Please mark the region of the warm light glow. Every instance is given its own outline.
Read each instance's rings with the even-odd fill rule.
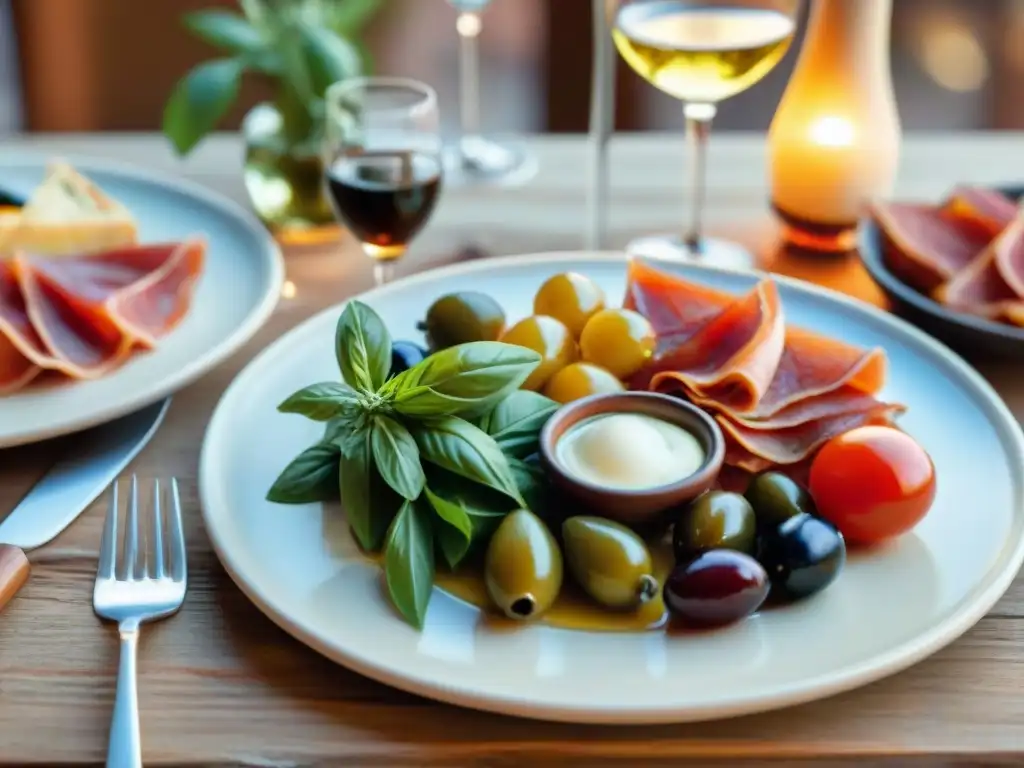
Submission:
[[[281,289],[281,297],[285,299],[293,299],[297,293],[297,288],[295,283],[290,280],[287,280],[283,282]]]
[[[981,88],[989,75],[989,59],[975,33],[963,24],[947,22],[926,31],[923,37],[921,52],[922,66],[930,77],[942,87],[955,92],[968,92]]]
[[[475,13],[463,13],[458,15],[456,25],[458,34],[464,37],[476,37],[481,33],[482,27],[482,23],[479,14]]]
[[[828,147],[841,147],[853,145],[856,133],[854,125],[848,119],[835,116],[826,116],[813,121],[809,129],[810,138],[818,145]]]

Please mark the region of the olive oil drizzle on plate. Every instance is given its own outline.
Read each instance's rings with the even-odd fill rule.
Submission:
[[[589,597],[573,582],[567,571],[557,600],[545,613],[533,622],[553,627],[582,631],[634,632],[669,629],[669,615],[665,607],[660,589],[673,565],[673,556],[670,542],[666,541],[648,542],[654,565],[654,575],[659,584],[658,595],[633,611],[617,611],[600,605]],[[482,557],[465,561],[454,573],[439,564],[434,583],[435,587],[451,596],[480,610],[488,626],[497,630],[513,630],[524,625],[502,615],[494,608],[488,595],[483,576]],[[379,565],[379,555],[363,553],[370,560]]]

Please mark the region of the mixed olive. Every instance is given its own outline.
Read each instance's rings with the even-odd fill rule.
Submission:
[[[822,591],[835,579],[845,562],[846,548],[843,536],[831,523],[819,517],[809,493],[789,477],[777,472],[765,472],[753,478],[744,495],[721,491],[709,491],[690,503],[680,514],[673,528],[673,549],[677,564],[664,585],[665,604],[686,621],[701,624],[734,622],[751,614],[763,604],[770,593],[781,600],[800,600]]]
[[[567,272],[554,275],[543,283],[533,297],[533,314],[510,323],[501,307],[493,298],[476,291],[463,291],[445,295],[433,302],[420,326],[432,351],[464,342],[498,340],[532,349],[542,355],[542,361],[521,388],[540,392],[561,404],[591,395],[626,390],[625,382],[649,361],[654,351],[656,337],[650,322],[641,314],[625,308],[607,307],[604,292],[593,280],[579,273]]]

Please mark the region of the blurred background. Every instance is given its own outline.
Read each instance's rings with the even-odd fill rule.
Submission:
[[[184,12],[202,8],[236,8],[234,0],[0,0],[0,131],[159,131],[164,102],[178,78],[192,65],[209,57],[213,50],[185,31],[179,20]],[[1024,129],[1024,0],[893,0],[892,69],[903,126],[909,131]],[[581,132],[587,129],[591,43],[591,0],[494,0],[484,17],[482,44],[484,129],[490,132]],[[457,107],[458,49],[454,10],[443,0],[387,0],[365,35],[380,73],[413,75],[437,87],[447,128],[453,129]],[[645,84],[619,61],[617,129],[623,131],[682,129],[678,104]],[[715,130],[765,130],[794,64],[799,39],[784,61],[761,84],[723,104]],[[245,111],[264,96],[250,83],[222,128],[236,128]]]

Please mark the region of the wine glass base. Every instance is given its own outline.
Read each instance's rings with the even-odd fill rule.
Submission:
[[[445,185],[454,187],[467,186],[493,186],[504,187],[522,185],[534,177],[539,167],[537,158],[519,142],[509,141],[498,142],[481,137],[468,137],[455,146],[447,148],[444,153]]]
[[[634,239],[627,244],[626,250],[630,255],[658,260],[690,262],[729,269],[746,271],[756,268],[756,260],[752,253],[737,243],[717,238],[702,238],[697,249],[692,248],[680,235],[655,235]]]

